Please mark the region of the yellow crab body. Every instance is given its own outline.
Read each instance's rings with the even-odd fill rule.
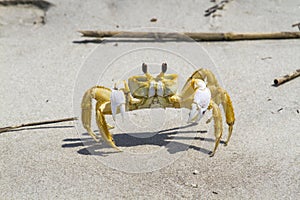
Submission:
[[[96,121],[102,137],[109,145],[119,150],[115,144],[112,136],[108,130],[114,127],[107,124],[104,115],[112,115],[114,120],[117,113],[124,115],[125,112],[145,108],[185,108],[190,109],[188,121],[190,123],[199,121],[207,110],[212,110],[212,117],[214,121],[215,135],[216,139],[214,149],[210,155],[214,155],[219,144],[222,134],[222,118],[219,106],[221,103],[226,116],[226,121],[229,127],[228,137],[225,143],[227,145],[231,136],[235,119],[232,103],[228,94],[224,89],[220,87],[213,73],[207,69],[200,69],[194,72],[188,80],[179,94],[177,90],[178,74],[164,74],[167,70],[167,64],[163,62],[161,73],[155,77],[148,73],[146,64],[141,65],[145,75],[133,76],[128,79],[128,83],[123,80],[124,88],[118,89],[119,88],[110,89],[100,86],[95,86],[86,91],[82,100],[82,121],[85,128],[95,141],[100,141],[91,128],[91,119],[92,99],[97,100],[96,109]]]

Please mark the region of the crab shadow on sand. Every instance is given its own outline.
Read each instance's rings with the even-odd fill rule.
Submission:
[[[167,148],[167,151],[171,154],[186,150],[190,148],[205,154],[209,154],[212,152],[210,150],[193,145],[194,141],[201,141],[214,143],[215,139],[196,136],[197,137],[186,136],[182,136],[182,134],[189,134],[194,133],[195,135],[208,133],[206,130],[194,131],[187,131],[183,130],[183,129],[197,125],[198,124],[189,124],[189,125],[177,127],[169,129],[162,130],[157,132],[125,133],[119,133],[114,135],[115,144],[119,147],[132,147],[142,145],[154,145],[163,147]],[[63,148],[68,148],[85,147],[77,151],[79,154],[86,155],[91,155],[106,156],[115,153],[119,152],[111,148],[111,151],[101,151],[110,147],[104,142],[97,143],[91,138],[67,138],[62,141],[67,142],[62,145]],[[137,135],[140,134],[149,134],[153,136],[149,137],[141,138],[139,137],[135,137],[132,135]],[[180,140],[194,140],[188,144],[180,142]],[[88,135],[86,132],[82,135]],[[220,142],[224,144],[224,140]]]

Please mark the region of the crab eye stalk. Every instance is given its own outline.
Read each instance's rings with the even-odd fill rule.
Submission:
[[[162,63],[162,71],[164,74],[167,70],[167,63]]]
[[[142,66],[142,70],[146,75],[147,71],[147,64],[143,63]]]

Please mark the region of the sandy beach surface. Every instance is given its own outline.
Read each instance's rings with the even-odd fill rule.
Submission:
[[[169,70],[180,74],[185,81],[195,68],[185,63],[189,61],[197,67],[208,67],[216,74],[222,85],[230,94],[234,105],[236,121],[229,146],[220,145],[214,157],[207,156],[214,146],[213,123],[206,126],[205,121],[210,113],[196,126],[186,126],[188,111],[161,110],[130,113],[124,123],[118,115],[119,126],[113,131],[117,145],[125,152],[118,153],[104,145],[93,142],[83,129],[80,121],[25,128],[0,134],[0,199],[273,199],[300,199],[300,145],[300,77],[277,87],[272,86],[274,78],[290,73],[300,68],[300,40],[267,40],[224,42],[181,43],[177,42],[117,41],[100,43],[90,41],[84,42],[77,30],[103,30],[122,31],[156,29],[183,32],[265,32],[300,31],[291,25],[299,22],[300,2],[292,0],[248,1],[233,0],[210,16],[204,17],[205,10],[215,4],[208,0],[202,1],[112,1],[108,0],[72,1],[52,0],[39,6],[28,4],[0,4],[0,67],[1,71],[0,104],[0,127],[32,122],[70,117],[80,117],[80,103],[84,90],[98,83],[110,87],[115,79],[139,72],[142,62],[153,63],[168,62]],[[126,129],[127,120],[136,123],[136,129]],[[224,141],[227,136],[227,127],[224,119]],[[184,61],[177,53],[189,59]],[[155,51],[166,48],[171,51]],[[163,115],[164,123],[158,120]],[[97,129],[93,118],[93,129]]]

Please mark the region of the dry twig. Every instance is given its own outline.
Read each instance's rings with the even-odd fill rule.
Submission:
[[[9,131],[20,128],[25,127],[41,125],[57,123],[69,121],[74,121],[78,119],[75,117],[71,117],[73,118],[66,118],[54,120],[45,121],[29,123],[13,126],[4,127],[0,128],[0,133]]]
[[[55,5],[47,1],[43,0],[0,0],[0,5],[3,6],[8,6],[25,5],[31,5],[36,7],[42,10],[47,11],[50,7]]]
[[[300,76],[300,69],[299,69],[294,72],[290,74],[280,77],[276,79],[274,79],[274,85],[277,86],[282,84],[295,78],[299,76]]]
[[[277,39],[300,39],[300,32],[281,32],[259,33],[230,33],[232,32],[224,33],[216,33],[194,32],[177,33],[155,32],[138,32],[116,31],[100,31],[84,30],[79,31],[82,35],[84,37],[108,38],[110,37],[121,38],[146,38],[155,39],[159,38],[166,39],[187,40],[188,38],[192,39],[196,41],[224,41],[247,40],[256,40]]]

